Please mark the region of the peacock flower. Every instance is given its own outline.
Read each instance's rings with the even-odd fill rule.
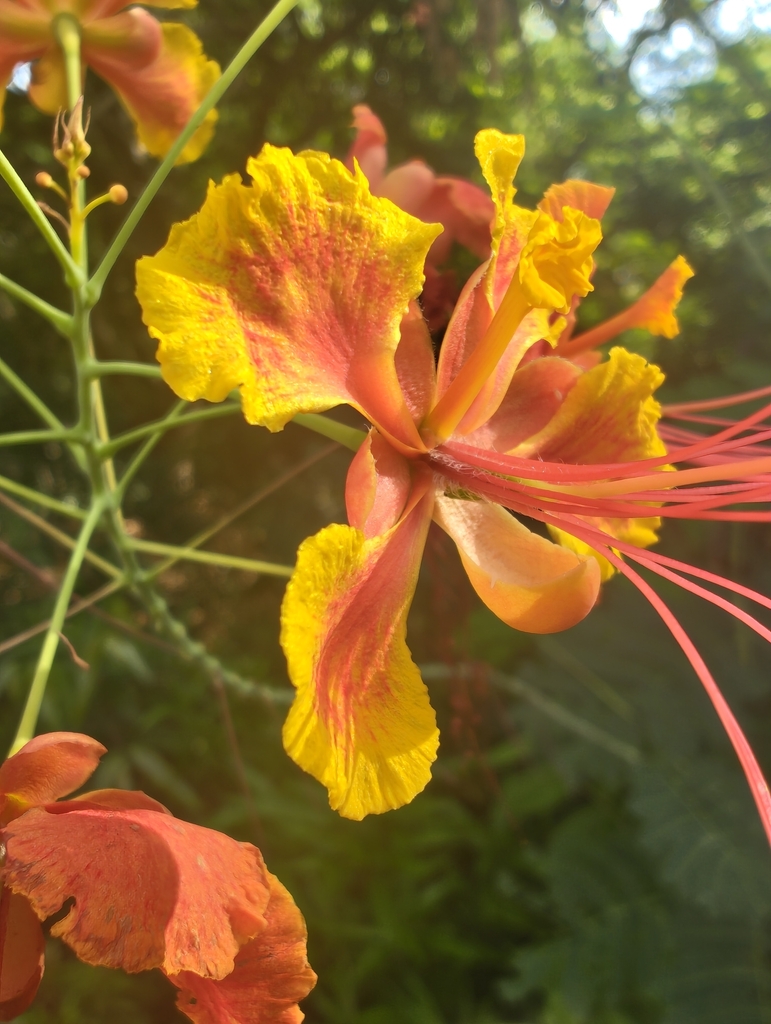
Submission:
[[[267,871],[258,849],[211,830],[174,819],[164,807],[141,792],[102,790],[63,800],[89,778],[106,748],[89,737],[73,733],[53,733],[34,738],[0,766],[0,1018],[9,1022],[32,1004],[44,971],[44,937],[40,922],[59,912],[67,900],[75,903],[51,928],[51,935],[62,938],[85,963],[136,972],[159,967],[178,990],[177,1005],[196,1024],[296,1024],[304,1018],[297,1004],[316,982],[305,955],[306,935],[302,917],[284,886]]]
[[[80,31],[83,74],[87,65],[112,86],[135,124],[140,143],[152,156],[164,156],[221,72],[217,63],[206,58],[199,38],[182,23],[160,23],[141,7],[130,6],[125,0],[0,0],[0,123],[5,90],[17,62],[35,61],[29,97],[40,110],[53,115],[68,106],[64,58],[55,33],[57,18],[68,17],[76,20]],[[178,163],[196,160],[206,147],[212,135],[217,114],[212,110],[183,150]],[[148,6],[168,8],[193,8],[197,0],[148,0]]]
[[[248,163],[249,185],[235,175],[211,186],[200,213],[173,228],[165,248],[137,264],[138,296],[167,382],[182,399],[219,401],[239,387],[246,420],[278,431],[297,413],[319,412],[347,403],[365,416],[372,428],[350,464],[345,493],[349,524],[332,524],[302,543],[282,607],[281,639],[296,695],[284,727],[284,744],[292,759],[327,786],[332,807],[354,819],[404,805],[428,783],[439,736],[427,692],[405,642],[406,622],[428,528],[432,519],[454,539],[472,585],[483,602],[509,626],[538,634],[567,629],[589,614],[605,574],[621,571],[653,601],[705,683],[744,765],[767,828],[771,829],[771,800],[754,758],[706,668],[666,606],[629,564],[636,561],[680,583],[683,571],[737,590],[737,585],[648,552],[662,515],[708,517],[736,502],[767,500],[771,492],[771,457],[748,445],[742,426],[681,446],[665,446],[657,428],[661,410],[653,395],[664,375],[640,356],[615,346],[606,361],[589,368],[554,353],[526,360],[530,349],[559,342],[575,299],[591,290],[592,256],[612,190],[582,182],[553,186],[535,212],[515,206],[513,179],[524,152],[524,138],[487,130],[477,135],[476,150],[496,208],[491,257],[467,282],[448,326],[437,363],[417,299],[426,256],[439,231],[371,193],[360,167],[350,172],[325,154],[267,147]],[[748,614],[689,580],[688,586],[763,631]],[[521,518],[538,519],[553,531],[553,541],[530,530]],[[671,315],[671,294],[660,290],[658,312]]]
[[[491,223],[495,214],[495,207],[489,195],[471,182],[455,176],[438,176],[421,160],[415,159],[387,171],[387,135],[383,124],[368,106],[361,104],[353,108],[353,127],[358,131],[344,163],[352,171],[356,160],[367,178],[372,195],[388,198],[402,209],[427,223],[440,223],[444,231],[433,242],[427,256],[425,267],[426,278],[421,296],[421,308],[431,330],[437,331],[446,325],[459,294],[454,271],[439,269],[450,255],[452,247],[456,242],[483,261],[491,255]]]

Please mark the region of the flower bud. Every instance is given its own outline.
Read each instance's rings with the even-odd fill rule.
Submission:
[[[109,190],[109,195],[112,202],[117,205],[122,205],[128,200],[128,190],[121,184],[114,184]]]
[[[35,178],[36,184],[42,188],[51,188],[54,182],[49,172],[41,171],[36,174]]]

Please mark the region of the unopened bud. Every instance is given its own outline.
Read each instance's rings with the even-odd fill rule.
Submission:
[[[37,185],[42,188],[51,188],[54,182],[52,176],[47,172],[41,171],[36,174],[35,180]]]
[[[121,184],[114,184],[109,190],[109,195],[112,202],[117,205],[122,205],[128,200],[128,190]]]
[[[88,178],[90,175],[90,170],[86,165],[82,165],[77,168],[76,173],[79,178],[84,179]]]

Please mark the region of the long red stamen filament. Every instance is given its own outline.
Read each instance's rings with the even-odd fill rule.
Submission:
[[[726,408],[771,395],[771,385],[759,389],[711,399],[665,405],[662,411],[665,416],[675,415],[680,412],[694,412]]]

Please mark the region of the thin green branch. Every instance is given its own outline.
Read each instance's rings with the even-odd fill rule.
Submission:
[[[52,429],[61,430],[65,429],[63,424],[28,385],[6,364],[4,360],[0,359],[0,374],[17,393],[38,415]]]
[[[0,492],[0,503],[63,546],[73,551],[76,542],[73,538],[38,516],[33,512],[4,495]],[[124,574],[120,569],[89,550],[85,554],[85,560],[107,575],[117,579],[122,579]]]
[[[240,411],[240,405],[228,402],[185,415],[175,419],[168,417],[134,429],[118,436],[108,443],[100,446],[99,451],[100,457],[104,459],[111,457],[124,447],[151,435],[159,435],[172,428],[206,420],[233,414]]]
[[[49,321],[60,334],[67,338],[71,336],[72,317],[63,311],[56,308],[41,298],[2,274],[0,274],[0,287],[9,295],[30,308]]]
[[[346,426],[325,416],[317,414],[298,414],[293,417],[292,422],[329,438],[348,448],[353,451],[357,451],[367,436],[365,432],[357,429]]]
[[[0,447],[9,447],[9,446],[52,442],[83,443],[88,439],[82,432],[76,429],[69,429],[65,428],[60,430],[51,430],[21,431],[4,434],[0,434]]]
[[[150,436],[134,456],[124,471],[116,490],[116,500],[121,503],[130,483],[147,458],[163,436],[163,432],[158,431]],[[165,419],[172,422],[180,417],[187,404],[184,400],[180,400],[172,409]]]
[[[103,513],[102,503],[95,502],[83,524],[71,556],[57,596],[50,622],[44,640],[19,726],[10,753],[15,753],[34,736],[40,709],[65,619],[77,578],[86,554],[91,536]]]
[[[87,513],[77,507],[55,499],[0,475],[0,489],[16,495],[41,506],[70,517],[82,520],[86,518]]]
[[[116,360],[112,361],[105,361],[93,360],[91,364],[84,368],[84,372],[92,378],[103,377],[109,375],[120,375],[145,377],[162,380],[160,366],[152,364]]]
[[[289,578],[293,572],[293,567],[236,556],[181,547],[157,542],[128,538],[128,546],[135,550],[150,554],[172,556],[177,560],[188,560],[228,568],[235,568],[250,572]]]
[[[64,271],[65,279],[70,286],[76,287],[82,283],[83,275],[51,224],[5,154],[0,151],[0,175],[7,183],[43,237]]]
[[[126,218],[117,235],[88,284],[89,301],[93,305],[98,299],[107,277],[134,230],[154,197],[169,174],[189,140],[262,44],[300,0],[279,0],[241,48],[218,80],[212,87],[152,177]]]

